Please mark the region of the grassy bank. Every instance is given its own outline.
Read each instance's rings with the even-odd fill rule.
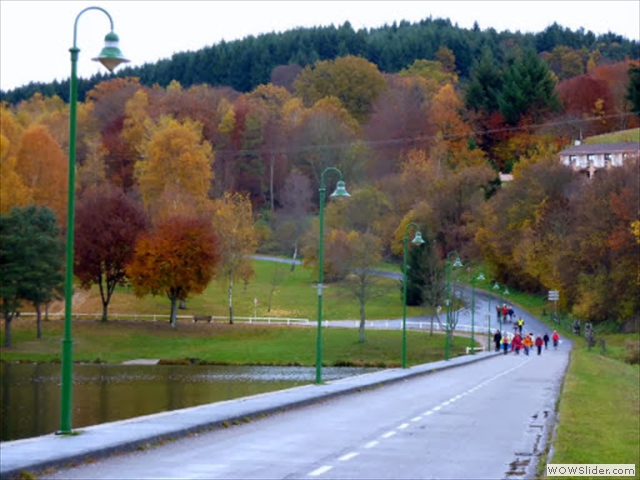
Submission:
[[[239,281],[235,286],[233,297],[234,316],[262,316],[317,319],[317,279],[313,271],[297,266],[292,273],[289,265],[266,261],[254,260],[255,277],[246,285]],[[109,314],[159,314],[168,315],[170,311],[170,303],[166,297],[149,295],[142,298],[136,298],[127,287],[117,288],[110,303]],[[179,315],[207,315],[224,316],[229,314],[227,286],[214,280],[201,295],[191,297],[186,301],[186,310],[179,310]],[[348,290],[337,284],[328,284],[323,294],[323,319],[332,320],[359,319],[359,307],[356,299]],[[366,304],[366,316],[368,320],[398,318],[402,316],[401,294],[398,281],[380,278],[380,284],[383,288],[383,293]],[[95,314],[101,312],[102,307],[97,287],[93,287],[89,292],[77,289],[74,298],[74,313]],[[425,315],[425,309],[415,307],[408,307],[407,316]],[[63,302],[58,302],[50,308],[51,313],[63,312]],[[257,298],[258,304],[256,309],[254,302]]]
[[[315,365],[316,327],[288,327],[241,324],[211,323],[180,323],[176,330],[172,330],[167,322],[123,322],[75,321],[73,329],[75,361],[115,363],[141,358],[177,361],[194,358],[204,363],[260,365]],[[358,329],[323,329],[323,364],[331,366],[352,365],[387,367],[400,366],[401,346],[401,331],[366,331],[366,343],[358,343]],[[44,321],[44,339],[36,340],[34,320],[19,320],[13,326],[13,348],[2,348],[2,361],[60,361],[60,343],[63,333],[63,321]],[[441,360],[444,356],[444,335],[408,331],[407,336],[407,361],[409,365]],[[452,356],[462,354],[470,340],[466,338],[455,338]]]
[[[614,359],[603,356],[596,350],[588,351],[585,347],[575,346],[559,405],[559,423],[557,428],[553,458],[549,459],[548,463],[625,464],[635,464],[638,479],[640,458],[640,443],[639,439],[640,423],[640,371],[638,365],[630,365]]]

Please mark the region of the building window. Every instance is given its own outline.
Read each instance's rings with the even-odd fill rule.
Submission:
[[[612,159],[612,155],[608,153],[604,154],[604,164],[605,168],[611,166]]]
[[[577,156],[575,155],[570,155],[569,158],[569,164],[573,164],[573,163],[577,162]]]

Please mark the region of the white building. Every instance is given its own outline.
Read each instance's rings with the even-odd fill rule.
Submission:
[[[621,143],[595,144],[579,144],[561,151],[559,154],[561,162],[577,171],[587,174],[591,178],[597,170],[618,166],[622,166],[628,158],[640,156],[640,143],[636,142],[625,142]]]

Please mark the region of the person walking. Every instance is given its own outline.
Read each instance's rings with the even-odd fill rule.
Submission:
[[[519,333],[522,334],[523,329],[524,325],[524,321],[522,317],[520,317],[517,322],[517,326],[519,330]]]
[[[549,335],[545,332],[543,338],[544,345],[545,347],[545,351],[548,347],[548,344],[550,339]]]
[[[537,349],[537,354],[540,355],[541,355],[542,347],[544,343],[544,342],[543,338],[539,335],[538,334],[535,340],[535,345]]]
[[[503,353],[506,355],[508,353],[509,347],[510,342],[509,341],[508,334],[505,332],[503,332],[502,337],[502,341],[501,339],[503,349]]]
[[[533,346],[533,342],[532,335],[528,333],[523,340],[523,344],[525,355],[529,355],[530,350]]]
[[[512,348],[515,352],[518,356],[523,346],[523,342],[522,339],[520,335],[516,333],[512,341]]]
[[[493,338],[493,340],[495,344],[495,351],[499,353],[501,341],[502,340],[502,336],[499,329],[498,329],[494,335]]]
[[[557,349],[557,347],[559,343],[559,333],[558,335],[557,331],[554,331],[552,337],[552,338],[554,349]]]

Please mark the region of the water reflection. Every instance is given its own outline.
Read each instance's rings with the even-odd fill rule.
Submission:
[[[192,365],[88,365],[74,365],[73,416],[72,428],[77,428],[144,415],[221,401],[313,383],[315,368],[311,367],[200,366]],[[54,432],[59,428],[60,416],[60,364],[8,364],[0,363],[0,409],[1,441],[37,436]],[[322,370],[325,381],[371,372],[377,369],[341,367],[327,367]]]

